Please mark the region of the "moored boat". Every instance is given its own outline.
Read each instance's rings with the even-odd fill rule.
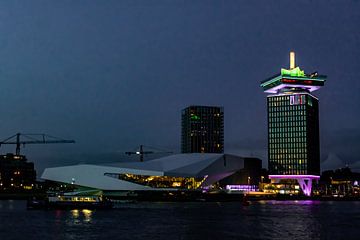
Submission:
[[[54,196],[49,196],[44,200],[32,199],[27,201],[27,208],[30,209],[109,209],[113,207],[113,203],[109,200],[105,199],[101,196],[85,196],[71,195],[59,194]]]

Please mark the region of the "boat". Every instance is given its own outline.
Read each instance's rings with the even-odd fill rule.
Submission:
[[[108,209],[113,208],[113,203],[106,199],[101,196],[85,195],[80,196],[71,194],[59,194],[57,195],[50,195],[45,199],[40,200],[36,199],[32,199],[28,200],[27,205],[27,209]]]

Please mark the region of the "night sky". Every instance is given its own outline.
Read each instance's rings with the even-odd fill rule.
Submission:
[[[266,97],[259,85],[262,80],[280,72],[280,68],[289,66],[289,51],[295,50],[297,65],[308,73],[316,71],[329,77],[325,86],[314,94],[320,98],[320,125],[322,170],[349,165],[354,169],[360,170],[360,1],[334,0],[310,1],[213,1],[153,1],[149,0],[109,1],[9,1],[0,2],[0,87],[1,97],[0,138],[4,139],[17,132],[30,133],[45,133],[77,141],[77,144],[29,145],[22,150],[30,160],[34,161],[39,175],[45,167],[75,164],[80,162],[97,163],[128,160],[122,152],[135,149],[137,145],[142,144],[176,152],[180,152],[180,130],[181,110],[189,105],[216,105],[225,107],[225,152],[260,157],[267,167],[267,138]],[[1,153],[13,151],[14,147],[1,147]]]

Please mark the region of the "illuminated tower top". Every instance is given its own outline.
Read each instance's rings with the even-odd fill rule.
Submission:
[[[295,53],[290,51],[290,69],[286,69],[282,68],[280,74],[274,75],[273,77],[269,78],[262,82],[261,81],[261,86],[264,90],[264,92],[269,93],[289,93],[303,91],[308,92],[312,92],[321,88],[326,80],[326,75],[320,75],[316,72],[309,74],[305,74],[304,71],[295,65]]]

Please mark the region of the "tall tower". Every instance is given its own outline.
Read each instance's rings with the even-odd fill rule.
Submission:
[[[224,113],[222,107],[204,106],[190,106],[182,110],[182,119],[181,152],[184,153],[223,153],[224,149]]]
[[[312,93],[322,87],[327,77],[316,73],[306,74],[300,68],[295,66],[295,52],[290,52],[290,69],[281,69],[281,73],[263,81],[261,85],[265,93],[270,94],[267,96],[268,124],[268,154],[269,178],[273,179],[277,181],[281,179],[296,179],[305,195],[310,196],[311,192],[312,180],[319,179],[320,169],[319,119],[318,100]]]

